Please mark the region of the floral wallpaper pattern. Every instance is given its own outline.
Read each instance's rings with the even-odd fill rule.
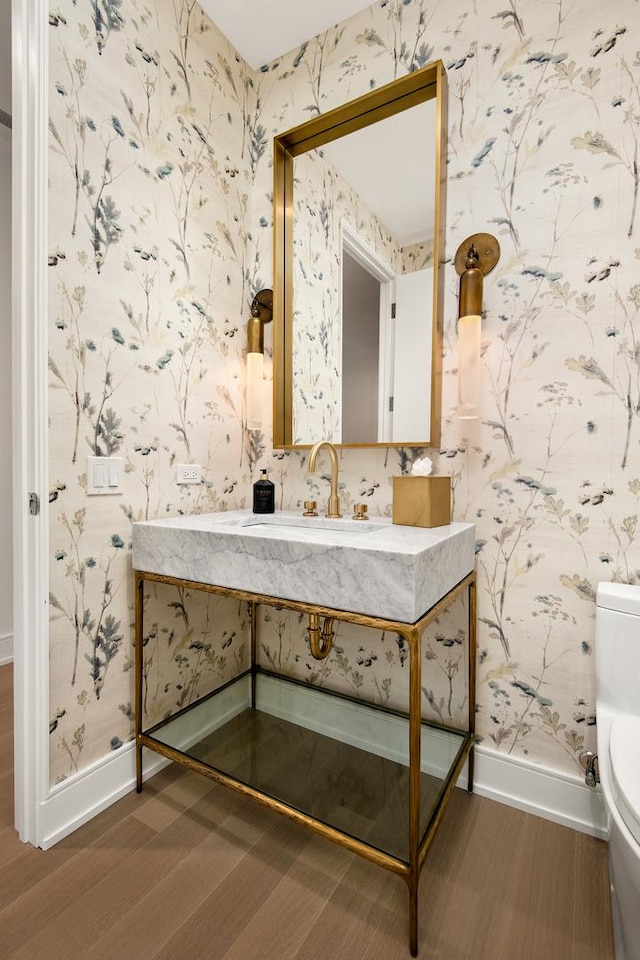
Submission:
[[[131,521],[165,515],[245,506],[261,443],[244,432],[242,319],[255,289],[265,285],[249,257],[252,177],[266,142],[258,124],[252,74],[192,0],[154,2],[84,1],[51,6],[50,195],[50,327],[51,777],[56,782],[129,739],[132,733],[132,632]],[[146,708],[152,720],[226,679],[246,653],[243,620],[235,609],[210,599],[198,605],[175,593],[163,603],[164,618],[148,612]],[[116,455],[124,459],[123,494],[109,497],[86,496],[86,455]],[[202,463],[205,478],[199,487],[176,486],[176,463]],[[207,638],[202,624],[215,623]]]
[[[443,437],[433,455],[438,472],[452,475],[455,519],[476,523],[479,615],[478,733],[490,749],[579,777],[577,755],[594,741],[594,598],[598,580],[640,581],[638,510],[640,491],[639,219],[640,55],[637,0],[580,1],[445,4],[440,0],[382,0],[256,73],[246,66],[193,0],[51,0],[51,165],[50,172],[51,778],[59,781],[123,743],[132,735],[132,633],[131,520],[247,506],[257,467],[266,466],[277,487],[277,509],[327,495],[326,479],[306,476],[304,452],[271,451],[270,425],[255,434],[244,430],[243,325],[253,291],[271,285],[271,136],[436,58],[444,60],[449,80],[449,107]],[[152,717],[160,715],[232,674],[246,655],[246,611],[187,606],[175,593],[157,598],[147,707]],[[406,682],[406,659],[395,638],[341,635],[337,650],[321,667],[308,662],[301,623],[267,609],[261,619],[262,658],[385,703],[395,701]],[[458,243],[480,229],[497,234],[502,258],[485,285],[482,414],[477,422],[456,421],[456,277],[452,262]],[[392,476],[408,469],[420,450],[355,449],[341,451],[342,504],[366,501],[372,514],[390,512]],[[425,703],[436,712],[458,711],[459,625],[441,624],[427,644],[438,664],[425,683]],[[110,453],[125,458],[123,496],[86,497],[85,455]],[[205,481],[197,488],[175,486],[175,464],[203,463]]]

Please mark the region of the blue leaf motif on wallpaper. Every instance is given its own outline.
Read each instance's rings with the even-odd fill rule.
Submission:
[[[537,279],[545,279],[551,281],[556,281],[561,279],[563,275],[562,273],[553,273],[548,271],[541,267],[535,266],[530,267],[525,267],[521,272],[523,276],[531,276]]]
[[[111,331],[112,339],[117,343],[124,346],[125,340],[118,328],[114,327]]]
[[[467,62],[475,57],[475,49],[472,49],[464,56],[455,60],[448,61],[446,65],[447,71],[454,70],[458,70],[465,66]]]
[[[92,242],[97,270],[99,274],[110,246],[118,242],[123,229],[119,225],[120,212],[116,207],[114,200],[110,195],[102,195],[102,189],[94,209],[94,214],[92,226]],[[107,182],[105,178],[103,185]]]
[[[155,64],[153,65],[158,66],[158,57],[148,53],[143,47],[139,41],[136,41],[134,44],[135,49],[140,53],[144,61],[150,64]]]
[[[103,688],[109,664],[116,656],[124,635],[120,632],[121,622],[111,615],[107,614],[97,630],[94,641],[93,655],[85,655],[85,659],[90,663],[90,674],[94,682],[96,698],[99,699]]]
[[[292,64],[294,69],[298,67],[302,61],[304,57],[308,45],[308,41],[302,44],[302,45]]]
[[[610,51],[615,46],[618,37],[624,35],[626,32],[626,26],[621,28],[616,28],[615,32],[603,43],[599,44],[591,50],[590,54],[592,57],[596,57],[603,52],[605,53]],[[596,36],[600,35],[602,31],[597,32]]]
[[[194,308],[200,315],[204,319],[211,323],[214,322],[212,318],[206,311],[202,304],[195,300],[192,300],[191,303]]]
[[[515,482],[527,487],[532,490],[538,491],[543,495],[555,496],[557,494],[557,490],[552,487],[545,487],[536,480],[530,477],[525,476],[521,476],[516,478]]]
[[[196,133],[198,137],[205,146],[210,154],[214,152],[209,143],[206,135],[199,125],[193,122],[192,122],[191,126]]]
[[[486,158],[491,151],[496,141],[496,138],[492,138],[487,140],[481,150],[476,154],[471,163],[471,167],[478,168]]]
[[[434,51],[434,47],[428,44],[422,43],[414,55],[410,68],[410,73],[417,69],[424,66],[433,59]]]
[[[99,53],[101,56],[111,32],[119,31],[125,22],[119,11],[122,0],[91,0],[96,38]]]
[[[125,544],[121,537],[117,534],[113,534],[111,537],[111,542],[113,547],[119,549],[124,548]]]
[[[159,179],[162,180],[169,176],[172,172],[174,168],[170,162],[168,162],[161,166],[156,169],[156,174]]]
[[[163,356],[156,361],[156,366],[162,371],[170,362],[173,356],[173,350],[168,349]]]
[[[509,26],[514,26],[521,38],[524,36],[524,29],[522,21],[514,9],[502,10],[495,14],[492,19],[501,19],[505,21],[504,26],[505,28]]]
[[[117,116],[113,115],[111,119],[112,125],[113,128],[118,135],[124,138],[125,136],[125,132]]]
[[[553,701],[549,698],[543,697],[529,684],[524,681],[515,680],[510,682],[512,686],[518,689],[528,697],[534,699],[542,706],[548,707],[552,706]]]
[[[567,59],[568,55],[567,53],[559,54],[552,54],[548,52],[537,52],[529,56],[525,62],[528,64],[533,63],[537,63],[544,64],[549,63],[558,64]]]

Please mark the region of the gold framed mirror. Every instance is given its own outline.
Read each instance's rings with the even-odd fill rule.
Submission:
[[[437,61],[285,132],[274,139],[274,293],[273,306],[274,448],[306,447],[323,438],[339,446],[437,446],[440,442],[441,392],[443,241],[445,218],[446,106],[446,74],[442,61]]]

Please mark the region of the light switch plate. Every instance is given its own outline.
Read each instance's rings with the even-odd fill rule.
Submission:
[[[86,491],[87,495],[107,495],[122,494],[123,457],[103,457],[87,456],[86,463],[87,486]]]

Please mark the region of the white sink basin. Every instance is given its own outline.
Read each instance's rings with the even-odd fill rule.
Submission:
[[[209,515],[213,524],[222,524],[245,528],[254,527],[284,528],[295,527],[310,531],[341,531],[360,534],[382,529],[384,525],[371,520],[361,521],[355,521],[350,518],[341,518],[313,517],[280,512],[275,514],[259,515],[251,514],[247,516],[227,518],[222,514]]]
[[[286,512],[258,516],[244,510],[133,523],[133,567],[138,570],[394,620],[412,624],[474,568],[474,525],[460,522],[432,529],[394,525],[388,517],[365,521],[308,517]]]

